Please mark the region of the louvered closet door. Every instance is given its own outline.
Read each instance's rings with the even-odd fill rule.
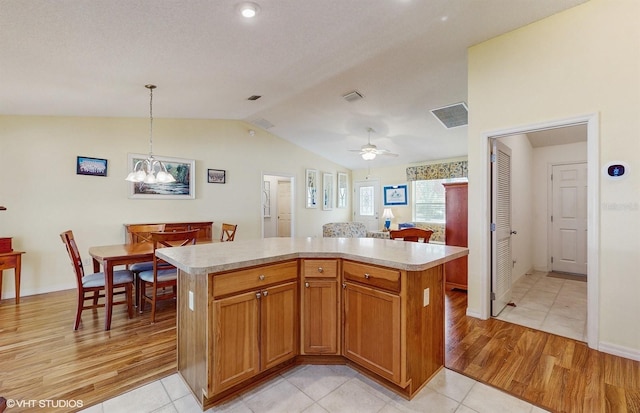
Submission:
[[[493,140],[492,155],[492,222],[495,226],[491,233],[492,243],[492,293],[491,310],[492,316],[497,316],[511,300],[512,274],[511,221],[511,149],[497,140]]]

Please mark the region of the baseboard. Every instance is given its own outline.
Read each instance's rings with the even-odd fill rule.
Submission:
[[[486,320],[488,318],[483,318],[481,314],[469,308],[467,308],[466,311],[466,315],[472,317],[479,319],[484,319]]]
[[[619,345],[610,343],[606,343],[600,342],[598,350],[602,352],[618,356],[637,361],[640,361],[640,349],[634,349]]]

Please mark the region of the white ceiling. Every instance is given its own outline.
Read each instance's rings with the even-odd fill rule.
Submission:
[[[428,112],[435,108],[467,100],[466,49],[470,46],[574,6],[587,0],[256,0],[262,10],[254,20],[242,19],[237,12],[238,0],[0,0],[0,114],[24,115],[148,117],[148,92],[144,85],[152,82],[158,86],[154,94],[154,118],[239,119],[258,124],[271,123],[270,132],[351,169],[396,165],[467,155],[467,126],[447,130]],[[399,154],[397,158],[379,156],[369,164],[351,150],[366,144],[368,127],[374,128],[371,143]],[[340,97],[354,89],[364,94],[364,99],[350,104]],[[258,101],[247,101],[250,95],[262,95]]]

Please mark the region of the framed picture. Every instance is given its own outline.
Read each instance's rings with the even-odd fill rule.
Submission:
[[[336,204],[337,208],[346,208],[348,201],[348,176],[346,173],[338,172],[337,177],[337,195]]]
[[[322,210],[331,210],[333,207],[334,185],[333,182],[333,173],[323,173],[323,197]]]
[[[107,159],[96,158],[77,156],[76,173],[80,175],[102,176],[105,177],[107,176]]]
[[[262,204],[263,206],[263,217],[268,218],[266,217],[271,217],[270,210],[271,200],[270,181],[265,180],[263,183]]]
[[[207,175],[208,183],[212,183],[225,184],[226,182],[226,171],[224,170],[212,169],[208,169]]]
[[[136,199],[195,199],[195,160],[158,156],[154,155],[154,159],[162,162],[170,174],[175,178],[175,182],[169,183],[160,183],[148,184],[143,182],[130,184],[130,194],[129,198]],[[148,155],[142,154],[129,154],[129,169],[132,170],[138,161],[143,161],[148,158]]]
[[[305,204],[306,208],[317,208],[318,204],[317,200],[318,190],[318,171],[314,169],[306,169],[305,190]]]
[[[407,185],[395,185],[393,186],[384,186],[383,188],[384,206],[408,205],[407,189]]]

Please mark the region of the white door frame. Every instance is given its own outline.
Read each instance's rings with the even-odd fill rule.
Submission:
[[[291,237],[295,237],[295,207],[296,203],[295,201],[296,197],[295,184],[295,176],[289,173],[275,172],[271,172],[263,171],[260,176],[259,189],[260,187],[260,193],[262,192],[263,184],[265,176],[272,176],[288,178],[291,183]],[[261,202],[258,206],[261,226],[261,238],[264,238],[264,227],[263,208]]]
[[[488,319],[490,315],[491,272],[490,223],[491,181],[488,173],[490,166],[490,154],[491,139],[541,130],[581,124],[587,124],[587,161],[588,165],[587,178],[588,182],[587,199],[588,230],[587,249],[588,256],[587,309],[587,343],[590,348],[598,349],[599,345],[599,248],[599,172],[599,119],[597,113],[593,113],[564,119],[523,126],[484,132],[481,136],[486,144],[487,154],[481,157],[481,167],[485,174],[485,181],[477,181],[479,185],[483,185],[482,194],[485,213],[486,233],[486,241],[477,252],[482,258],[483,268],[479,269],[481,275],[480,314],[474,314],[467,311],[467,315]]]

